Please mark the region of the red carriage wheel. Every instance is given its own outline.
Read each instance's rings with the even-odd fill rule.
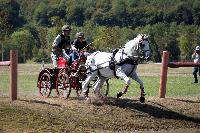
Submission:
[[[51,93],[52,88],[51,87],[51,82],[50,75],[47,73],[43,73],[40,78],[39,81],[39,87],[38,85],[39,90],[39,94],[44,97],[49,97]]]
[[[68,98],[71,92],[71,88],[69,80],[69,76],[67,74],[65,69],[61,69],[60,71],[59,69],[59,72],[56,83],[56,90],[59,97],[67,99],[65,98]]]

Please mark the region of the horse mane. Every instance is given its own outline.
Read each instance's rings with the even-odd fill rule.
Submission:
[[[124,51],[127,55],[131,56],[135,56],[135,53],[134,55],[135,51],[138,51],[139,47],[139,45],[138,45],[140,41],[144,39],[148,39],[148,35],[144,34],[138,34],[137,37],[133,38],[135,39],[130,40],[126,43],[124,47]]]
[[[137,51],[138,48],[139,50],[139,46],[137,45],[139,42],[141,38],[141,36],[139,36],[140,34],[138,36],[133,39],[128,41],[124,46],[124,51],[127,55],[131,56],[135,56],[133,55],[133,51]]]

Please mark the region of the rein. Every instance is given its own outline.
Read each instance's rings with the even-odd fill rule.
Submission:
[[[137,57],[135,58],[138,58],[137,60],[132,59],[127,53],[126,54],[122,48],[122,60],[118,63],[115,64],[120,66],[127,63],[128,64],[134,65],[138,65],[138,60],[140,59]],[[127,59],[123,59],[123,54],[125,54],[128,58]],[[133,55],[133,57],[134,57],[134,56]]]
[[[99,67],[96,65],[83,65],[85,66],[89,66],[90,71],[85,74],[88,74],[95,71],[108,67],[110,66],[100,67]],[[91,70],[91,66],[96,66],[97,67],[97,69]],[[105,61],[107,62],[104,62],[98,65],[106,64],[105,63],[109,62],[110,61]]]
[[[143,59],[144,57],[144,53],[147,53],[145,52],[150,51],[150,46],[149,49],[145,50],[142,50],[142,47],[144,46],[141,46],[145,44],[142,44],[142,42],[137,43],[139,44],[139,51],[140,59]],[[147,41],[149,42],[148,39]]]

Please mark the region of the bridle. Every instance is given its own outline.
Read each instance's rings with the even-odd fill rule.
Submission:
[[[139,41],[138,46],[139,44],[139,55],[140,59],[144,59],[144,53],[147,53],[145,52],[150,51],[150,46],[149,49],[145,50],[143,50],[143,47],[145,47],[144,41],[148,41],[146,42],[150,43],[148,38],[145,38],[141,37],[143,38]]]

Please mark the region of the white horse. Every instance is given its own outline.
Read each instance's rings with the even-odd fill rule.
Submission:
[[[144,85],[143,83],[138,76],[136,72],[137,64],[138,66],[138,61],[142,58],[146,58],[146,59],[150,57],[150,49],[148,36],[144,34],[139,34],[137,37],[132,40],[128,41],[123,48],[119,49],[117,52],[113,53],[101,52],[99,51],[95,52],[89,56],[87,58],[85,65],[87,67],[88,73],[87,77],[83,83],[82,84],[82,91],[84,94],[85,98],[88,98],[88,85],[97,75],[98,79],[97,81],[93,87],[95,95],[100,98],[103,98],[102,94],[100,94],[100,89],[106,80],[111,78],[118,77],[124,80],[125,86],[123,92],[122,91],[117,94],[118,99],[120,97],[127,92],[127,90],[131,82],[129,78],[129,77],[136,81],[140,84],[141,94],[140,101],[144,103],[145,99]]]

